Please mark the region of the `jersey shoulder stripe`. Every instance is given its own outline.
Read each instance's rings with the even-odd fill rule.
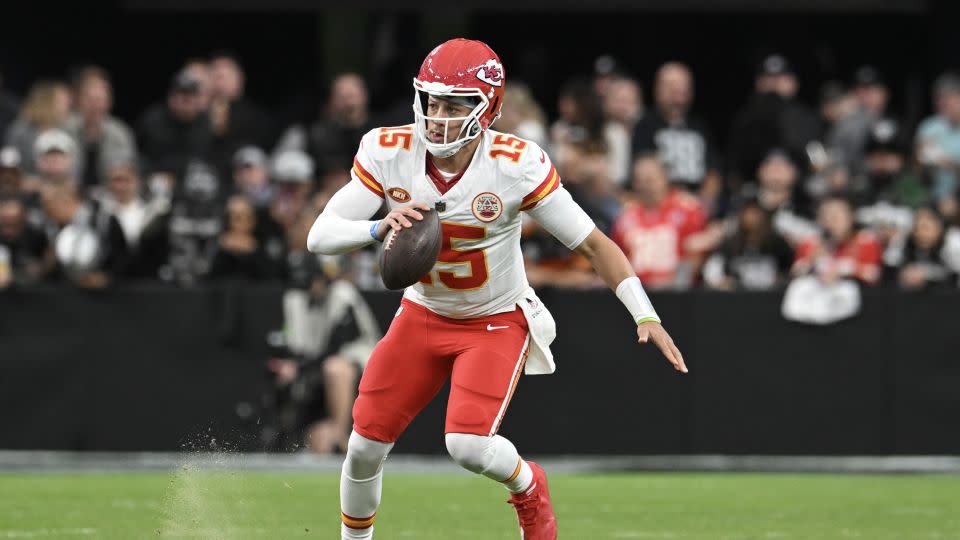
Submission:
[[[555,166],[551,165],[548,173],[545,179],[533,190],[522,199],[520,210],[525,211],[532,209],[542,200],[560,187],[561,183],[559,175],[556,170]]]
[[[352,171],[365,187],[381,198],[384,198],[384,191],[381,183],[361,165],[359,159],[355,157]]]

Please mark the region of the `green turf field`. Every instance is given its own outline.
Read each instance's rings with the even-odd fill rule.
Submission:
[[[867,539],[960,539],[960,478],[947,476],[875,476],[871,475],[658,474],[552,475],[551,484],[562,539]],[[0,538],[82,538],[127,539],[150,538],[245,539],[338,538],[337,475],[326,473],[197,472],[186,467],[173,474],[149,473],[68,474],[0,474]],[[383,503],[377,523],[377,539],[518,539],[512,508],[505,503],[506,491],[485,479],[463,475],[427,475],[393,474],[386,477]]]

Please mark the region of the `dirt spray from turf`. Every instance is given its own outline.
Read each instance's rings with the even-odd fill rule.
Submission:
[[[163,500],[160,527],[155,531],[160,538],[175,538],[205,540],[239,540],[252,537],[264,537],[266,531],[258,530],[249,523],[242,523],[243,517],[249,513],[250,496],[253,486],[249,485],[250,480],[240,473],[243,456],[228,444],[224,444],[206,434],[199,440],[185,444],[183,458],[171,475]]]

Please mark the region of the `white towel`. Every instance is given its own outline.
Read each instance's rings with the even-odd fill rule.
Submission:
[[[532,341],[526,362],[524,371],[525,375],[552,374],[556,369],[552,353],[549,347],[556,336],[556,324],[554,318],[537,296],[532,288],[528,287],[518,303],[525,315]]]

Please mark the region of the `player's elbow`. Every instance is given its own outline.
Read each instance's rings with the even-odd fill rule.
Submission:
[[[325,215],[321,214],[313,224],[308,234],[307,243],[307,249],[312,253],[324,255],[337,255],[336,250],[333,245],[326,241],[328,238],[327,230],[330,225]]]
[[[580,244],[576,246],[575,251],[589,260],[593,261],[601,247],[601,245],[604,241],[613,243],[598,229],[594,228]]]

